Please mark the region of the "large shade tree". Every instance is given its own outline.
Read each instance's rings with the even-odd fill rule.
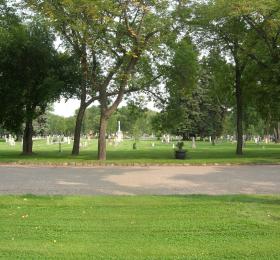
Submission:
[[[95,100],[99,101],[101,110],[98,149],[98,159],[106,160],[106,130],[109,118],[116,110],[123,99],[125,94],[140,90],[147,86],[146,82],[139,83],[141,79],[147,79],[147,68],[150,68],[150,81],[158,78],[157,71],[151,69],[152,60],[157,58],[165,49],[161,41],[170,31],[170,18],[172,10],[171,1],[115,1],[111,0],[101,1],[51,1],[27,0],[28,6],[44,15],[51,23],[65,42],[79,58],[83,74],[83,83],[78,88],[80,92],[81,106],[77,119],[78,126],[73,149],[73,154],[78,154],[78,145],[82,119],[87,106]],[[142,71],[145,71],[145,77],[143,77]],[[133,84],[136,80],[137,84]]]
[[[208,43],[212,43],[212,45],[226,47],[223,49],[231,50],[225,55],[231,56],[234,62],[236,78],[235,82],[237,107],[236,116],[238,140],[237,147],[237,153],[239,154],[242,148],[241,141],[241,132],[244,128],[242,124],[244,111],[244,106],[253,106],[258,110],[264,121],[274,129],[276,142],[279,138],[280,134],[279,123],[280,82],[279,77],[280,33],[280,3],[276,0],[262,0],[258,1],[250,0],[233,0],[231,1],[219,0],[217,1],[209,1],[199,9],[200,16],[197,17],[203,27],[212,34]],[[228,27],[231,21],[235,23],[233,27]],[[220,40],[216,42],[212,40]]]
[[[222,134],[224,121],[227,111],[232,105],[231,97],[232,93],[231,83],[233,78],[231,66],[215,51],[211,52],[208,56],[203,58],[198,62],[196,57],[197,53],[190,43],[181,44],[176,49],[176,53],[172,62],[172,66],[169,70],[169,80],[168,78],[169,93],[168,104],[162,112],[155,118],[155,127],[162,131],[168,131],[174,134],[180,134],[186,139],[192,136],[198,135],[201,137],[211,136],[214,145],[215,138]]]
[[[229,15],[237,8],[239,1],[234,1],[217,0],[215,1],[208,1],[205,3],[198,5],[195,9],[195,14],[192,23],[194,29],[205,48],[210,48],[219,49],[222,54],[230,60],[233,65],[234,77],[232,84],[235,91],[236,115],[236,124],[237,142],[236,153],[239,155],[243,154],[243,126],[244,102],[247,102],[244,99],[244,77],[245,71],[250,61],[249,55],[256,44],[252,37],[252,33],[246,22],[241,15]]]
[[[280,97],[280,78],[279,74],[280,66],[280,2],[277,0],[262,0],[256,1],[250,0],[248,1],[240,1],[238,4],[236,9],[232,11],[231,15],[234,16],[241,15],[248,25],[248,26],[253,33],[253,40],[258,43],[255,48],[253,48],[249,54],[250,58],[254,61],[253,75],[252,80],[254,83],[254,87],[251,94],[254,96],[255,106],[262,116],[264,121],[266,122],[274,129],[276,142],[280,142],[280,113],[279,109]]]
[[[80,81],[76,86],[74,93],[74,96],[80,100],[80,106],[76,118],[74,137],[74,142],[72,151],[72,155],[79,155],[80,141],[83,120],[87,107],[91,105],[94,100],[98,90],[96,79],[100,76],[104,81],[104,75],[102,76],[99,63],[102,59],[98,60],[98,52],[96,45],[100,45],[100,40],[103,36],[103,29],[105,29],[112,18],[102,19],[106,17],[105,4],[103,6],[102,1],[95,2],[89,1],[24,1],[33,11],[41,13],[46,19],[50,26],[52,26],[56,31],[65,48],[71,52],[79,64],[81,73],[80,74]]]
[[[186,37],[179,42],[171,44],[171,47],[174,54],[169,65],[162,66],[165,68],[166,88],[168,95],[167,100],[163,100],[165,104],[164,108],[159,116],[159,122],[156,122],[162,131],[167,131],[175,133],[179,131],[182,133],[190,130],[192,124],[186,117],[186,113],[192,114],[195,121],[197,113],[193,103],[186,107],[186,96],[191,93],[197,82],[197,76],[198,64],[197,57],[198,53],[191,41]],[[187,123],[189,127],[188,130],[185,128]]]
[[[61,93],[65,85],[60,76],[64,74],[63,71],[65,56],[60,56],[53,47],[53,37],[45,25],[36,21],[29,24],[24,24],[18,21],[0,29],[0,87],[1,105],[0,121],[6,129],[19,134],[21,133],[22,125],[24,125],[23,142],[23,154],[32,155],[32,150],[33,120],[37,118],[44,113],[49,103],[55,100]]]

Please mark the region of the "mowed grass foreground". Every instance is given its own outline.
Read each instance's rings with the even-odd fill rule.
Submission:
[[[137,150],[132,150],[133,141],[125,141],[116,146],[112,145],[108,145],[107,161],[106,164],[126,165],[137,164],[216,164],[225,164],[229,163],[234,164],[276,164],[280,163],[280,144],[260,144],[248,143],[244,149],[244,156],[239,156],[235,155],[236,144],[228,143],[219,143],[214,147],[208,142],[197,142],[197,149],[191,149],[191,142],[185,142],[185,147],[188,151],[186,160],[174,160],[174,154],[173,143],[168,144],[159,142],[155,142],[155,147],[152,146],[153,141],[141,141],[137,143]],[[45,140],[40,141],[34,141],[34,156],[21,156],[21,144],[18,142],[14,148],[3,142],[0,142],[0,163],[41,164],[57,164],[95,165],[100,163],[97,160],[97,140],[90,141],[87,147],[82,147],[79,156],[75,157],[71,156],[72,145],[62,144],[62,152],[59,152],[59,144],[47,145]]]
[[[152,197],[148,196],[138,197],[65,197],[5,196],[0,198],[0,258],[7,259],[38,259],[42,258],[65,259],[190,259],[279,259],[280,231],[280,196],[184,196]]]

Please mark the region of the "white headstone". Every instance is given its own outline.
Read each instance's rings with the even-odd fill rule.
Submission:
[[[123,134],[121,130],[121,125],[119,120],[118,123],[118,130],[116,134],[116,142],[118,142],[118,143],[123,141]]]
[[[48,134],[47,139],[47,145],[50,145],[50,136]]]
[[[265,137],[265,143],[268,144],[269,140],[268,141],[268,137]]]
[[[169,143],[170,143],[170,135],[168,135],[170,134],[166,135],[166,142]]]
[[[9,145],[11,146],[15,146],[15,140],[10,134],[9,136]]]

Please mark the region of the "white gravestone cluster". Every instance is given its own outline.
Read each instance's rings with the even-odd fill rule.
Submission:
[[[57,135],[59,136],[55,135],[48,135],[46,139],[47,141],[47,145],[50,145],[60,143],[66,143],[70,145],[71,143],[71,137],[67,136],[68,137]]]
[[[88,147],[88,141],[82,141],[81,139],[80,144],[80,148],[84,148]]]
[[[164,134],[162,138],[162,143],[166,142],[164,143],[170,143],[170,135],[168,134]]]
[[[5,138],[5,142],[9,144],[11,146],[15,146],[16,145],[15,140],[15,139],[10,133],[8,139],[6,136]]]

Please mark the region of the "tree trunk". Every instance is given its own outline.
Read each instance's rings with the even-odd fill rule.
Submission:
[[[81,105],[79,109],[78,116],[77,114],[75,129],[74,136],[74,140],[72,152],[72,155],[76,156],[79,155],[80,149],[80,140],[82,125],[83,120],[86,108],[86,106],[85,105]]]
[[[27,119],[26,122],[23,138],[23,149],[22,154],[25,155],[32,155],[33,151],[32,149],[33,147],[33,140],[32,142],[33,130],[32,119]]]
[[[107,102],[108,102],[106,93],[104,90],[100,92],[100,100],[99,98],[100,104],[100,112],[101,110],[100,117],[99,138],[98,141],[98,160],[103,161],[107,160],[106,159],[106,132],[107,128],[108,120],[112,114],[116,111],[122,99],[124,92],[122,88],[118,94],[117,98],[116,99],[110,107],[108,107]]]
[[[216,143],[216,141],[215,143],[216,139],[216,136],[211,136],[211,142],[214,147]]]
[[[100,104],[101,111],[100,120],[99,137],[98,144],[98,160],[102,161],[106,160],[106,132],[108,121],[108,120],[112,114],[116,111],[123,98],[125,92],[125,88],[127,85],[128,80],[128,76],[131,76],[131,72],[134,68],[138,60],[138,58],[132,58],[127,67],[125,71],[123,71],[126,76],[124,78],[120,84],[119,88],[116,94],[117,96],[115,100],[112,104],[112,105],[108,107],[108,97],[107,88],[109,85],[115,73],[110,72],[102,87],[99,92],[100,92],[99,100]],[[123,63],[121,62],[117,65],[117,71],[119,68],[119,66]]]
[[[279,121],[276,125],[274,130],[275,134],[275,143],[280,143],[280,123]]]
[[[74,141],[72,151],[72,155],[75,156],[79,155],[80,149],[80,140],[82,125],[83,120],[86,108],[90,105],[92,101],[90,101],[86,102],[87,91],[88,77],[88,66],[87,57],[86,46],[84,45],[82,46],[83,50],[80,62],[81,62],[81,66],[83,74],[83,82],[81,90],[81,98],[79,111],[76,120],[76,122],[74,134]]]
[[[238,155],[242,155],[243,153],[243,108],[242,93],[241,76],[241,72],[239,68],[236,68],[236,77],[235,81],[236,95],[237,113],[236,112],[237,120],[237,129],[236,127],[237,133],[237,143],[236,154]]]
[[[101,112],[100,123],[99,135],[98,146],[98,160],[104,161],[105,159],[106,161],[106,132],[108,120],[106,116],[102,113]]]

